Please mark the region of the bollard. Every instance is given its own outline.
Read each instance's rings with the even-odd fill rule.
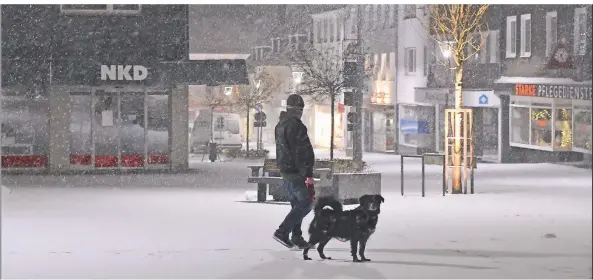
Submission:
[[[400,167],[401,173],[400,179],[401,181],[401,185],[400,183],[401,190],[401,194],[403,197],[404,193],[404,156],[402,155],[400,155],[401,161],[400,159],[400,163],[401,169]]]
[[[421,184],[422,190],[422,197],[425,197],[425,156],[422,156],[421,158],[422,172],[421,170],[422,178],[422,186]]]
[[[209,160],[214,163],[217,157],[217,143],[214,142],[210,142],[209,145]]]
[[[446,175],[446,160],[447,160],[445,155],[442,155],[442,191],[442,195],[445,196],[447,186]]]

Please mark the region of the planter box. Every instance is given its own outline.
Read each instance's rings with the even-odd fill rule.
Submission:
[[[335,173],[333,176],[333,186],[328,190],[330,194],[334,196],[345,204],[358,204],[358,198],[366,194],[372,195],[375,194],[381,194],[381,173]]]

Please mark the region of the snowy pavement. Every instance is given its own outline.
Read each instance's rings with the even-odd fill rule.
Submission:
[[[222,163],[191,162],[201,170],[193,174],[92,176],[86,177],[42,176],[3,176],[2,183],[13,190],[8,196],[3,193],[2,238],[2,277],[15,278],[591,278],[592,246],[592,183],[590,170],[547,164],[501,165],[480,165],[476,177],[476,195],[439,195],[438,166],[427,167],[427,198],[419,197],[419,167],[405,167],[411,190],[403,197],[399,195],[399,156],[366,155],[372,169],[383,173],[384,203],[377,232],[370,239],[367,250],[371,263],[350,263],[348,243],[331,240],[326,252],[333,260],[321,261],[314,249],[310,254],[314,261],[303,261],[300,252],[289,251],[275,242],[270,236],[288,210],[286,205],[246,203],[244,192],[256,188],[245,183],[248,172],[245,166],[253,162],[244,160]]]

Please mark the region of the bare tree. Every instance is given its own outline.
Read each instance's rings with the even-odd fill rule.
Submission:
[[[445,58],[448,60],[450,69],[455,72],[454,85],[454,97],[455,109],[462,109],[462,84],[464,67],[464,63],[476,55],[480,50],[486,39],[487,34],[483,32],[488,29],[486,21],[486,15],[489,5],[450,4],[428,5],[429,13],[428,33],[432,36],[443,52]],[[461,113],[455,115],[453,122],[455,135],[453,151],[453,193],[462,193],[462,188],[461,168],[462,160],[462,145],[461,136],[462,118]]]
[[[212,129],[213,119],[213,113],[215,109],[220,108],[227,108],[232,105],[230,97],[223,93],[220,87],[213,87],[207,86],[204,95],[200,99],[200,103],[210,109],[210,136],[209,134],[210,141],[213,141],[213,133]]]
[[[346,86],[344,82],[342,60],[340,56],[323,53],[313,48],[295,50],[292,60],[303,73],[303,78],[300,87],[296,90],[297,94],[311,96],[314,101],[319,101],[330,100],[330,160],[333,160],[335,125],[335,104],[336,98]]]
[[[279,88],[279,82],[267,71],[262,67],[258,67],[250,79],[250,83],[247,85],[243,85],[239,86],[232,99],[233,107],[241,111],[246,112],[247,118],[246,145],[246,153],[249,157],[249,136],[250,110],[255,109],[258,104],[264,104],[270,101]]]

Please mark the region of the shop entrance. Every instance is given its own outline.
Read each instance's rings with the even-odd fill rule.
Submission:
[[[481,125],[482,129],[482,133],[479,135],[482,152],[482,160],[490,162],[500,162],[499,159],[499,108],[494,108],[485,107],[481,108],[482,112],[482,116],[481,120],[476,120],[476,125]]]
[[[84,169],[105,168],[109,169],[118,168],[130,169],[149,168],[166,168],[169,162],[170,147],[169,134],[170,123],[169,118],[169,96],[167,91],[139,88],[94,88],[90,91],[76,92],[70,92],[70,163],[73,168]]]

